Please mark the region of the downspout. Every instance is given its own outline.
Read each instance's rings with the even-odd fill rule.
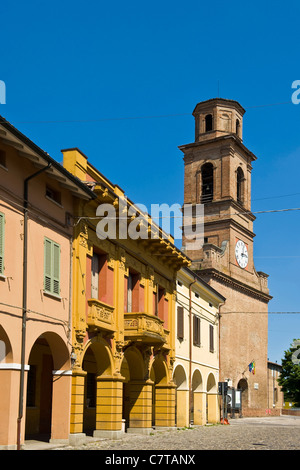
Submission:
[[[26,332],[26,328],[27,300],[27,257],[28,253],[27,251],[28,229],[28,185],[29,181],[43,172],[50,168],[51,164],[50,162],[46,167],[44,167],[35,173],[26,178],[24,182],[24,200],[23,204],[24,210],[24,225],[23,248],[23,286],[22,309],[21,353],[21,366],[20,379],[19,402],[19,409],[17,423],[17,450],[21,450],[21,423],[23,416],[24,387],[25,363],[25,350]]]
[[[192,390],[192,297],[191,299],[192,291],[192,285],[197,282],[195,280],[189,284],[189,424],[191,424],[191,406],[193,401]]]

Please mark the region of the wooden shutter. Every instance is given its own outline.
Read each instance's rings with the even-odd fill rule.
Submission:
[[[200,346],[200,318],[195,315],[194,314],[193,321],[193,341],[194,345]]]
[[[99,290],[99,257],[97,254],[93,254],[92,261],[92,277],[91,294],[92,298],[97,299],[99,298],[99,293],[98,288]]]
[[[44,243],[44,290],[48,292],[52,292],[52,242],[49,240],[45,238]]]
[[[213,325],[209,325],[209,336],[210,352],[214,352],[214,329]]]
[[[177,338],[181,340],[184,338],[184,317],[183,313],[184,313],[183,307],[179,306],[177,306]]]
[[[52,284],[53,289],[53,293],[57,295],[60,295],[60,245],[53,243],[52,249],[53,263],[53,286]]]
[[[129,273],[127,287],[127,312],[132,312],[132,298],[133,284],[133,280],[132,275],[133,274]]]
[[[4,272],[4,232],[5,218],[4,214],[0,213],[0,274],[3,274]]]
[[[46,238],[45,237],[44,244],[44,290],[47,292],[52,293],[56,295],[60,295],[60,245]]]

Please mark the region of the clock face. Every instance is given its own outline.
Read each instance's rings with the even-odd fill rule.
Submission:
[[[247,247],[243,241],[239,240],[236,244],[235,251],[236,260],[237,260],[239,266],[244,269],[248,264],[248,251]]]

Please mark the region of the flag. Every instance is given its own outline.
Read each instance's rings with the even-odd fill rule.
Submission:
[[[250,374],[252,372],[254,376],[255,374],[255,363],[253,360],[248,366]]]

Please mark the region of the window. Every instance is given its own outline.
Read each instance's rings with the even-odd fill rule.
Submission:
[[[209,327],[209,348],[210,352],[214,352],[214,329],[213,325],[210,324]]]
[[[184,311],[182,306],[178,306],[177,309],[177,338],[181,340],[183,340],[184,336]]]
[[[61,193],[58,191],[48,186],[46,188],[46,197],[57,203],[61,205]]]
[[[127,292],[127,312],[132,312],[132,301],[133,283],[133,277],[131,273],[130,272],[128,277]]]
[[[5,221],[5,217],[3,213],[0,213],[0,275],[4,273],[4,235]]]
[[[240,122],[237,118],[236,123],[236,132],[237,136],[240,136]]]
[[[193,344],[197,346],[200,346],[200,318],[194,315],[193,320]]]
[[[197,293],[195,293],[195,297],[198,298],[201,296]]]
[[[208,132],[213,130],[213,118],[211,114],[209,114],[205,116],[205,132]]]
[[[202,182],[201,202],[202,204],[210,202],[213,200],[213,166],[211,163],[207,163],[202,166],[201,172]]]
[[[6,152],[2,150],[0,150],[0,165],[6,168]]]
[[[243,195],[244,189],[244,175],[243,171],[240,166],[237,171],[237,201],[242,204],[243,204],[243,199],[244,199]]]
[[[92,259],[92,272],[91,297],[94,299],[99,299],[99,255],[94,253]]]
[[[56,295],[60,295],[60,245],[53,241],[45,238],[44,243],[44,292]]]

